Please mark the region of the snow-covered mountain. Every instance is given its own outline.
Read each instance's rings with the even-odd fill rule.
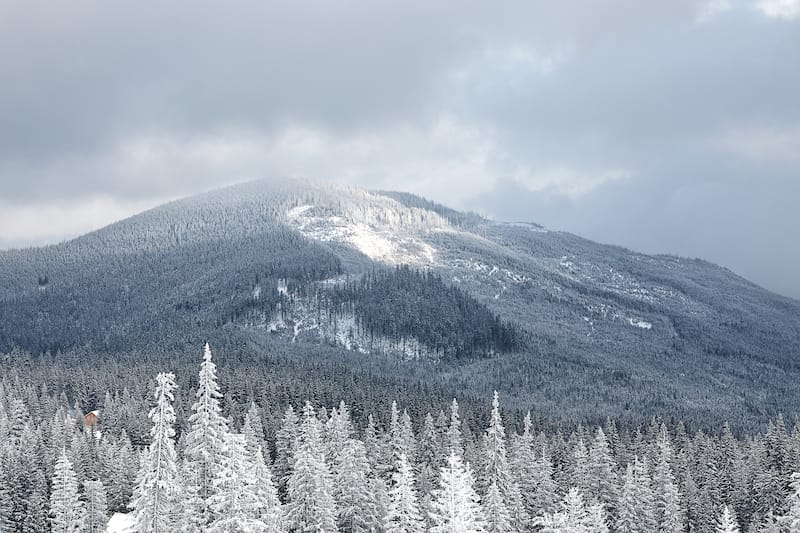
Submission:
[[[683,410],[717,409],[724,401],[728,414],[797,409],[800,344],[800,302],[773,294],[723,268],[701,260],[641,254],[528,223],[497,222],[446,208],[410,194],[290,181],[281,183],[255,182],[208,193],[165,205],[58,246],[0,252],[0,352],[19,347],[35,353],[81,346],[97,351],[117,351],[185,342],[210,335],[262,337],[299,346],[310,343],[380,356],[436,362],[442,375],[487,387],[499,386],[523,397],[535,397],[554,410],[567,397],[577,405],[594,405],[624,409],[637,402],[652,407],[681,405]]]

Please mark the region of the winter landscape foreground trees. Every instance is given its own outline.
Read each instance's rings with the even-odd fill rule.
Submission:
[[[264,430],[265,407],[252,403],[240,425],[222,415],[224,402],[210,348],[206,346],[191,407],[170,372],[156,375],[149,414],[150,436],[147,446],[133,447],[122,424],[79,430],[64,395],[50,395],[43,387],[36,393],[18,383],[0,382],[0,531],[102,532],[112,512],[129,513],[134,532],[328,532],[447,533],[536,531],[553,532],[660,532],[800,531],[800,449],[800,430],[790,435],[782,418],[770,423],[766,434],[736,439],[725,426],[720,435],[688,435],[680,422],[670,427],[657,421],[634,432],[619,431],[612,420],[592,431],[577,425],[570,433],[538,431],[528,414],[517,431],[508,432],[496,392],[483,433],[476,435],[462,427],[460,409],[455,399],[446,412],[432,413],[416,424],[408,412],[393,402],[384,426],[371,417],[359,428],[345,402],[331,408],[307,402],[301,407],[285,406],[281,427],[271,436]],[[176,430],[176,410],[189,409],[188,426],[180,435]]]

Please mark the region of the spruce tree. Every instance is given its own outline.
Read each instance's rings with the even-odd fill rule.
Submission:
[[[144,455],[131,505],[136,523],[136,531],[142,533],[167,533],[176,529],[176,518],[178,498],[181,490],[177,477],[176,454],[174,440],[175,432],[173,428],[175,421],[175,415],[172,404],[176,387],[173,373],[161,373],[157,375],[155,395],[157,405],[149,412],[149,417],[153,424],[151,431],[151,442]]]
[[[368,532],[380,529],[382,516],[378,511],[377,505],[370,484],[370,467],[363,443],[354,439],[348,439],[334,457],[333,472],[333,492],[338,513],[337,522],[341,531],[346,533],[355,532]]]
[[[588,476],[587,495],[603,506],[604,510],[612,519],[615,515],[615,508],[618,497],[618,483],[610,448],[606,435],[602,428],[598,427],[593,441],[588,453],[587,476]]]
[[[248,411],[247,411],[242,429],[242,434],[244,435],[247,449],[251,453],[258,449],[264,449],[265,445],[263,424],[262,424],[260,412],[255,402],[251,402]]]
[[[503,497],[496,483],[494,481],[486,492],[483,503],[483,507],[486,520],[486,529],[487,533],[507,533],[512,531],[511,520],[511,515],[506,505]]]
[[[108,513],[107,498],[105,487],[101,481],[97,480],[93,481],[85,481],[84,484],[83,498],[86,512],[86,533],[104,533],[109,519]]]
[[[800,533],[800,473],[792,473],[791,480],[792,492],[788,499],[786,506],[788,510],[787,513],[779,518],[779,522],[784,526],[789,533]]]
[[[602,508],[599,504],[587,506],[578,488],[571,488],[565,496],[559,506],[559,510],[554,513],[547,513],[534,519],[534,524],[540,527],[543,533],[608,533],[608,528],[606,524],[606,517]]]
[[[279,494],[283,496],[286,494],[286,488],[292,465],[298,437],[300,432],[298,418],[295,412],[294,407],[290,404],[285,410],[281,426],[277,432],[275,444],[276,450],[276,456],[274,466],[274,474]]]
[[[670,466],[672,455],[672,449],[665,431],[663,430],[659,439],[653,483],[655,495],[655,517],[660,533],[678,533],[685,530],[686,517],[681,505],[681,497]]]
[[[220,400],[221,396],[217,382],[216,367],[212,360],[211,348],[206,343],[199,374],[199,385],[196,395],[196,401],[192,406],[193,414],[189,417],[190,430],[187,434],[185,456],[190,465],[190,470],[193,474],[201,507],[197,511],[202,515],[204,523],[209,523],[213,518],[210,506],[210,498],[215,494],[214,481],[225,459],[225,441],[228,430],[227,420],[221,415]]]
[[[425,530],[423,521],[420,514],[412,469],[405,455],[401,454],[397,459],[398,465],[392,479],[392,485],[389,491],[389,501],[385,521],[386,533],[421,533]]]
[[[277,512],[277,494],[269,487],[271,481],[261,455],[261,449],[256,449],[251,453],[247,448],[245,436],[238,434],[226,434],[226,452],[225,457],[214,481],[215,494],[210,498],[210,505],[213,511],[214,519],[207,529],[211,533],[279,531],[281,526],[279,516],[275,516]]]
[[[633,465],[628,464],[625,473],[621,490],[619,502],[617,506],[617,514],[615,524],[615,531],[619,533],[636,533],[641,531],[638,516],[637,488]]]
[[[716,530],[717,533],[739,533],[739,526],[735,514],[730,509],[728,505],[724,505],[718,520]]]
[[[307,401],[304,407],[301,426],[291,472],[287,483],[288,501],[286,505],[286,514],[290,530],[309,533],[314,532],[324,533],[337,531],[336,520],[337,512],[333,495],[332,476],[324,457],[320,423],[311,404]]]
[[[446,433],[446,451],[448,457],[454,454],[463,458],[464,450],[461,429],[461,422],[459,412],[459,406],[455,398],[452,400],[450,412],[450,421]]]
[[[455,453],[451,453],[446,466],[441,471],[440,488],[434,492],[431,515],[434,525],[430,530],[431,533],[480,533],[485,531],[486,523],[479,497],[473,488],[474,483],[471,470],[468,464],[464,465],[460,457]]]
[[[56,463],[52,483],[52,490],[50,498],[50,520],[52,533],[82,533],[85,529],[85,511],[79,499],[77,477],[73,469],[65,448]]]

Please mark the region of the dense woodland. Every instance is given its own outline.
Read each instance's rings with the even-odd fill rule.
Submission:
[[[764,433],[734,436],[726,423],[715,432],[690,431],[680,422],[674,424],[655,419],[642,427],[622,427],[611,419],[596,427],[545,425],[534,411],[524,414],[505,410],[497,394],[483,406],[452,400],[413,415],[401,402],[371,403],[372,412],[351,408],[347,398],[322,404],[311,389],[307,401],[268,402],[255,390],[242,402],[241,391],[226,390],[223,365],[219,377],[208,346],[197,379],[161,371],[138,390],[110,391],[103,399],[81,396],[75,391],[13,376],[0,380],[0,508],[4,531],[103,531],[111,513],[129,513],[137,531],[202,531],[249,532],[306,531],[469,532],[473,531],[634,532],[798,531],[800,524],[800,484],[793,473],[800,471],[800,425],[788,427],[782,416],[770,421]],[[83,426],[87,406],[99,408],[100,423],[96,430]]]

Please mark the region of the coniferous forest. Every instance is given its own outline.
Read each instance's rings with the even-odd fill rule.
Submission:
[[[497,392],[482,405],[462,406],[456,399],[420,414],[393,400],[369,413],[364,403],[353,408],[344,397],[332,404],[320,404],[311,388],[307,400],[282,404],[254,392],[246,403],[222,388],[210,347],[206,344],[199,370],[185,390],[168,368],[151,378],[141,397],[127,389],[107,395],[90,414],[79,408],[74,392],[29,382],[17,376],[0,381],[0,516],[3,532],[105,532],[110,517],[123,518],[130,532],[279,532],[283,531],[400,532],[662,532],[799,531],[800,512],[800,426],[777,416],[762,433],[734,435],[727,424],[712,432],[690,431],[682,423],[653,419],[646,426],[620,426],[612,418],[595,427],[546,424],[531,412],[505,411]]]

